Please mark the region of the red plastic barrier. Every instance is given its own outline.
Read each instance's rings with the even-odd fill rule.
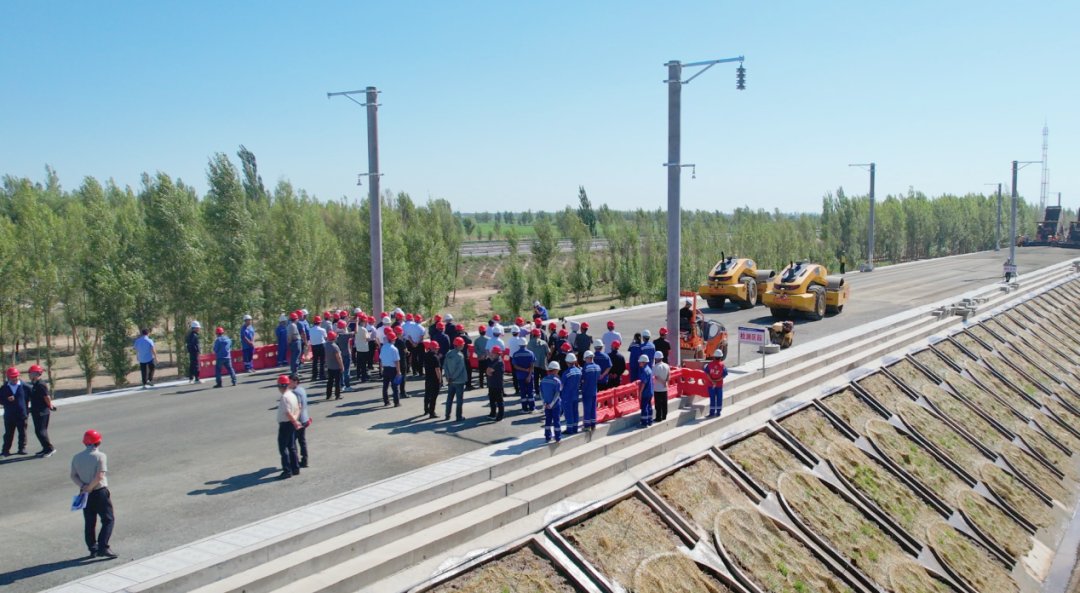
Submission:
[[[678,380],[678,392],[682,395],[690,395],[702,397],[708,397],[708,388],[709,384],[707,372],[701,370],[685,368],[677,369],[679,371]],[[673,379],[675,378],[675,370],[672,371]]]
[[[278,345],[272,345],[255,348],[253,356],[253,368],[257,370],[277,367]]]

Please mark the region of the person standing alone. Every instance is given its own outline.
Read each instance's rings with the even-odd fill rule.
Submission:
[[[109,546],[114,524],[114,514],[106,476],[107,468],[107,456],[99,450],[102,437],[96,430],[89,430],[84,434],[83,442],[86,447],[83,451],[75,455],[72,460],[70,476],[73,481],[87,497],[86,505],[83,509],[84,521],[84,537],[91,558],[98,557],[113,559],[119,557]],[[95,534],[98,517],[101,521],[101,531]]]
[[[51,412],[56,411],[56,407],[52,403],[50,394],[46,385],[41,379],[43,368],[36,364],[31,366],[28,373],[32,383],[30,401],[30,413],[33,420],[35,434],[42,447],[42,451],[36,454],[42,457],[50,457],[56,452],[48,436],[48,428]]]
[[[222,369],[226,368],[231,379],[232,386],[236,386],[236,377],[231,358],[232,344],[232,340],[225,335],[225,330],[221,327],[217,327],[215,331],[217,337],[213,345],[212,349],[215,356],[215,383],[214,388],[222,388]]]
[[[253,359],[255,347],[254,341],[255,337],[255,330],[253,326],[253,321],[251,315],[243,315],[243,325],[240,332],[241,344],[245,372],[250,373],[254,372],[253,365]]]
[[[724,361],[722,360],[723,354],[722,350],[718,349],[713,352],[713,360],[707,364],[705,370],[710,382],[708,389],[710,404],[709,412],[707,417],[712,418],[721,416],[723,401],[723,387],[724,379],[728,374]]]
[[[190,327],[190,331],[187,337],[186,344],[187,351],[189,358],[189,384],[196,383],[202,383],[200,376],[200,372],[199,357],[200,353],[199,332],[201,328],[201,324],[197,321],[192,321]]]
[[[134,345],[137,355],[137,360],[139,365],[143,390],[153,386],[153,379],[157,361],[155,344],[154,340],[149,337],[150,329],[142,329],[140,337],[135,340]]]

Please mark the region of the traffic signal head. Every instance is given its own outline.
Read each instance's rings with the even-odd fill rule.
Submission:
[[[737,69],[737,90],[745,90],[745,73],[746,71],[740,62],[740,65]]]

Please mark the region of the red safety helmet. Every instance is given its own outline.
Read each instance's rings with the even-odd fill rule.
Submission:
[[[611,349],[616,350],[621,346],[621,342],[618,340],[614,340],[611,344]]]
[[[464,327],[463,324],[457,324],[454,328],[458,331],[464,331]]]
[[[346,310],[339,310],[338,315],[344,317],[348,315],[348,314]]]
[[[333,314],[329,311],[325,311],[324,313],[324,317],[327,318],[328,318]]]
[[[496,345],[491,348],[490,352],[491,352],[498,355],[502,353],[502,349],[501,347]]]
[[[398,326],[394,328],[394,330],[395,334],[399,336],[403,335],[404,331],[402,327]]]
[[[220,335],[225,333],[225,331],[222,327],[218,327],[215,329],[215,333]]]
[[[316,324],[321,323],[323,317],[316,315],[313,320]],[[329,314],[328,313],[327,318],[329,318]]]
[[[343,329],[347,328],[347,323],[343,320],[339,320],[337,324],[338,329]]]
[[[42,367],[39,365],[35,364],[31,366],[30,367],[28,371],[30,373],[36,373],[40,374],[44,372]]]
[[[436,314],[433,319],[434,319],[435,322],[439,322],[442,321],[443,317],[439,314]]]
[[[589,324],[587,322],[583,322],[579,325],[582,330],[586,330],[589,328]]]
[[[482,334],[485,334],[487,330],[487,327],[484,325],[480,325],[478,328],[478,332]]]
[[[609,329],[613,329],[615,328],[615,324],[614,321],[609,320],[608,322],[607,320],[607,328]]]
[[[388,326],[387,326],[383,328],[384,334],[385,336],[390,337],[394,337],[394,332],[392,328]]]
[[[288,385],[290,382],[290,377],[287,375],[280,375],[277,380],[277,383],[279,386],[284,385]]]
[[[15,367],[8,367],[6,374],[8,378],[18,378],[20,374],[19,370]]]
[[[542,333],[540,329],[539,328],[535,328],[531,331],[531,335],[536,336],[540,336]]]
[[[413,314],[409,313],[405,315],[405,319],[408,321],[413,321],[414,319],[414,318]]]
[[[456,346],[462,346],[466,343],[462,337],[457,337],[453,340],[453,344],[456,348]]]
[[[521,317],[517,317],[515,320],[515,324],[519,326],[524,325],[524,319]]]
[[[564,329],[560,329],[558,333],[558,337],[563,338],[568,337],[568,331]]]
[[[294,312],[289,314],[289,319],[293,321],[295,321],[299,318],[298,317],[297,313]]]
[[[424,320],[421,314],[415,314],[414,317],[414,321],[418,323],[422,322]]]
[[[327,338],[330,340],[334,340],[338,337],[336,332],[331,330],[327,334]]]
[[[296,313],[298,317],[305,315],[305,314],[302,309],[299,309],[294,312]]]
[[[493,320],[496,321],[501,321],[501,319],[500,315],[496,314],[493,316]]]
[[[548,326],[549,328],[549,330],[554,330],[557,326],[558,325],[554,322],[550,322]]]
[[[662,335],[664,335],[668,334],[668,329],[665,327],[661,327],[659,330],[659,334]]]
[[[539,326],[542,324],[542,319],[538,317],[536,318],[534,318],[533,323],[534,321],[534,325]]]
[[[561,346],[560,345],[560,350],[564,352],[570,352],[572,349],[571,345],[567,342],[563,342]]]
[[[102,439],[101,434],[97,431],[92,429],[85,432],[84,434],[83,441],[83,445],[93,445],[100,444]]]
[[[395,313],[395,318],[400,319],[404,319],[405,316],[403,312],[399,311]]]
[[[441,331],[445,329],[445,324],[441,321],[435,324],[437,325],[435,326],[437,330]]]

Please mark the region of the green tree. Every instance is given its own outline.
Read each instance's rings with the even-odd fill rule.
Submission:
[[[474,219],[466,217],[461,220],[464,232],[465,240],[473,234],[474,229],[476,229],[476,223]]]
[[[580,205],[577,211],[577,215],[581,221],[588,229],[590,237],[596,236],[597,219],[585,190],[584,186],[579,186],[579,193],[578,197]]]
[[[238,335],[242,315],[253,313],[258,301],[258,274],[256,246],[252,234],[252,218],[247,209],[247,196],[237,170],[224,153],[217,153],[209,160],[207,174],[208,191],[204,207],[206,226],[210,239],[207,267],[212,281],[208,284],[206,296],[209,300],[210,324],[227,328],[231,335]]]
[[[550,271],[551,263],[559,252],[558,239],[552,226],[550,220],[546,217],[542,217],[537,219],[533,227],[537,238],[531,242],[531,251],[535,264],[546,274]]]
[[[507,248],[512,258],[518,256],[519,244],[519,236],[514,226],[509,226],[504,234],[504,238],[507,244]]]
[[[268,201],[268,193],[258,172],[255,155],[242,144],[237,153],[238,158],[241,160],[244,179],[243,186],[245,194],[250,201],[258,203],[262,203]]]

